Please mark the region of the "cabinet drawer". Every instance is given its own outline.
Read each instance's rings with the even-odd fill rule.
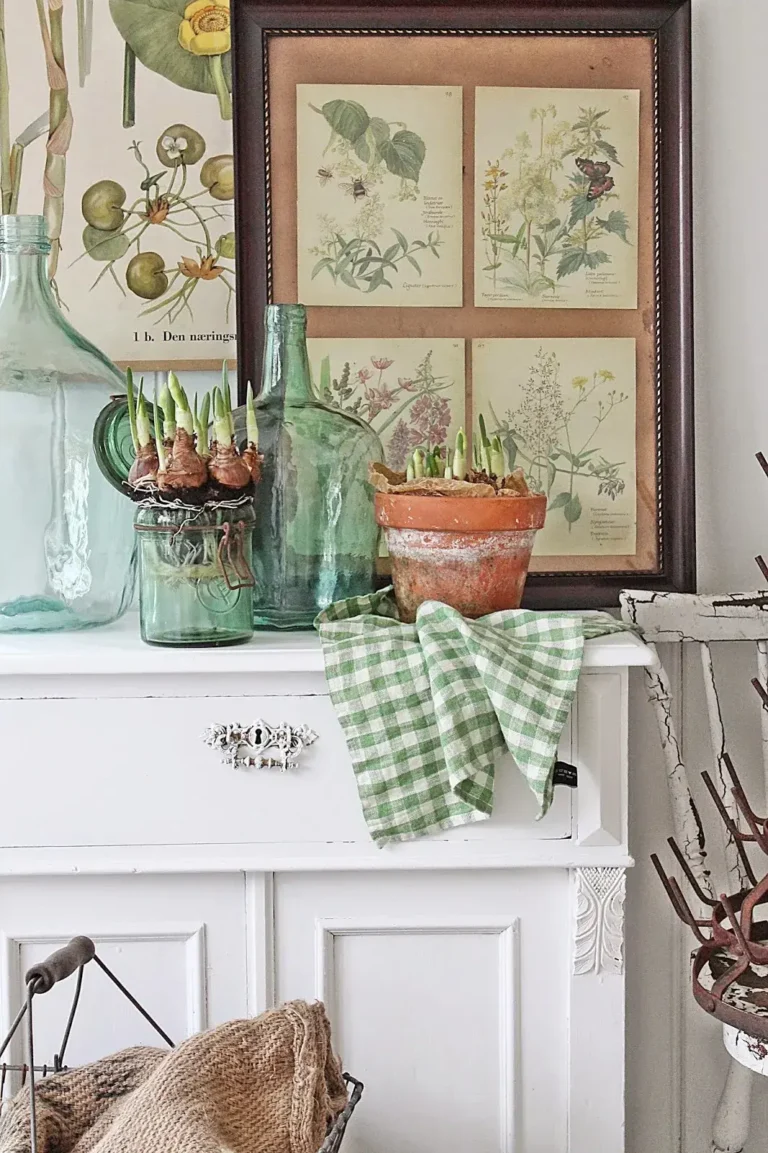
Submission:
[[[0,845],[7,848],[42,846],[298,844],[354,842],[371,843],[361,812],[354,776],[342,733],[329,698],[325,695],[281,696],[93,698],[0,700],[3,784],[0,812]],[[536,802],[509,756],[498,767],[495,814],[491,820],[441,834],[439,840],[505,842],[569,837],[571,832],[571,790],[557,789],[557,800],[544,820],[536,821]],[[314,729],[319,739],[302,751],[297,766],[283,773],[276,769],[236,769],[221,762],[221,753],[203,743],[203,734],[211,723],[250,725],[258,719],[274,727],[282,722]]]

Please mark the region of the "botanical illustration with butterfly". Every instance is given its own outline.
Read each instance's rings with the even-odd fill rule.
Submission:
[[[627,127],[632,109],[617,105],[616,97],[636,97],[637,93],[573,92],[578,101],[558,99],[564,90],[478,89],[479,120],[483,113],[483,93],[505,93],[502,99],[514,101],[514,94],[534,93],[539,99],[511,118],[499,119],[496,99],[494,125],[495,153],[476,156],[479,187],[478,251],[480,290],[485,298],[477,303],[500,303],[499,297],[518,298],[529,307],[552,305],[563,307],[633,307],[636,284],[620,284],[625,272],[634,277],[637,259],[622,250],[635,249],[637,220],[637,127],[630,137]],[[582,300],[587,284],[596,300]]]

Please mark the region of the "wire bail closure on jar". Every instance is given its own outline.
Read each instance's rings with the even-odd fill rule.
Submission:
[[[134,524],[136,532],[165,533],[171,534],[174,538],[179,534],[193,533],[202,534],[220,533],[221,537],[217,550],[217,558],[222,577],[228,589],[234,591],[244,588],[253,588],[256,583],[252,569],[246,557],[244,544],[245,540],[246,526],[242,519],[233,524],[229,521],[221,525],[209,525],[187,521],[180,525],[154,525]]]

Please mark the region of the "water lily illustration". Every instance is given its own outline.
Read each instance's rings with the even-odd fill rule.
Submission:
[[[183,276],[192,279],[213,280],[222,275],[224,269],[216,264],[216,256],[206,256],[197,261],[189,257],[182,257],[177,267]]]
[[[179,26],[179,43],[186,50],[196,56],[208,58],[210,74],[216,90],[223,119],[230,119],[232,115],[230,95],[222,69],[221,56],[231,50],[230,14],[229,0],[194,0],[184,9],[184,17]]]
[[[180,87],[217,96],[222,119],[231,119],[231,23],[230,0],[142,0],[109,0],[111,16],[126,45],[125,89],[123,107],[123,122],[127,127],[135,113],[135,60]]]
[[[76,260],[87,257],[103,265],[91,288],[95,288],[105,276],[111,277],[120,291],[151,302],[140,315],[159,314],[155,323],[173,322],[184,312],[193,319],[190,297],[202,282],[218,282],[223,289],[199,291],[215,294],[226,293],[226,321],[235,292],[234,279],[235,235],[231,228],[231,206],[218,203],[228,191],[228,157],[210,157],[216,171],[210,180],[201,178],[203,192],[188,191],[189,166],[199,163],[205,152],[205,140],[196,130],[185,124],[172,124],[157,137],[156,153],[164,168],[154,172],[146,162],[140,141],[134,141],[129,148],[139,168],[135,178],[139,193],[132,198],[121,183],[105,178],[97,181],[84,192],[80,206],[85,223],[82,254]],[[186,255],[193,246],[197,256]],[[222,222],[230,227],[221,232]]]

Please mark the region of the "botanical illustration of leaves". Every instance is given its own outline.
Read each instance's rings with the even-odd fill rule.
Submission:
[[[380,143],[389,139],[390,133],[389,125],[382,119],[378,117],[371,117],[367,127],[362,135],[357,138],[354,143],[354,149],[357,156],[366,164],[374,162],[378,155]]]
[[[557,474],[557,470],[553,461],[549,460],[547,463],[548,483],[549,490],[555,482]]]
[[[580,499],[577,493],[574,493],[564,508],[564,514],[566,521],[570,524],[575,523],[581,516],[583,511]]]
[[[333,269],[333,261],[329,258],[325,257],[318,261],[314,267],[311,274],[311,279],[313,279],[325,268]]]
[[[627,243],[629,243],[627,233],[630,226],[628,218],[624,212],[620,210],[612,210],[607,219],[597,218],[597,221],[607,232],[617,234]]]
[[[402,232],[391,226],[391,230],[396,237],[403,253],[407,253],[409,245],[407,240]]]
[[[617,151],[614,145],[603,139],[599,139],[595,145],[596,151],[606,156],[615,164],[619,166],[622,166],[619,160]]]
[[[370,119],[364,107],[355,101],[337,99],[324,104],[321,111],[330,126],[343,138],[354,144],[366,131],[370,123]]]
[[[571,495],[567,492],[561,492],[551,501],[548,507],[548,511],[552,511],[569,505],[571,501]]]
[[[560,279],[565,276],[573,274],[583,267],[585,260],[585,254],[582,248],[569,248],[562,256],[559,262],[557,270],[557,278]]]
[[[571,210],[569,220],[569,228],[571,228],[577,223],[583,220],[593,212],[596,206],[596,201],[587,199],[586,192],[579,192],[573,198],[571,202]]]
[[[405,129],[401,129],[389,140],[382,140],[379,145],[379,154],[389,170],[395,175],[417,182],[426,153],[426,147],[422,139],[417,134]]]
[[[109,0],[110,14],[120,34],[144,66],[161,75],[177,86],[194,91],[214,94],[216,90],[210,75],[209,60],[206,56],[196,56],[182,47],[179,42],[179,29],[187,4],[184,0]],[[231,53],[222,54],[221,61],[227,85],[231,90]]]
[[[604,251],[599,250],[591,252],[588,251],[583,253],[584,263],[588,268],[593,269],[603,264],[611,263],[611,257]]]

